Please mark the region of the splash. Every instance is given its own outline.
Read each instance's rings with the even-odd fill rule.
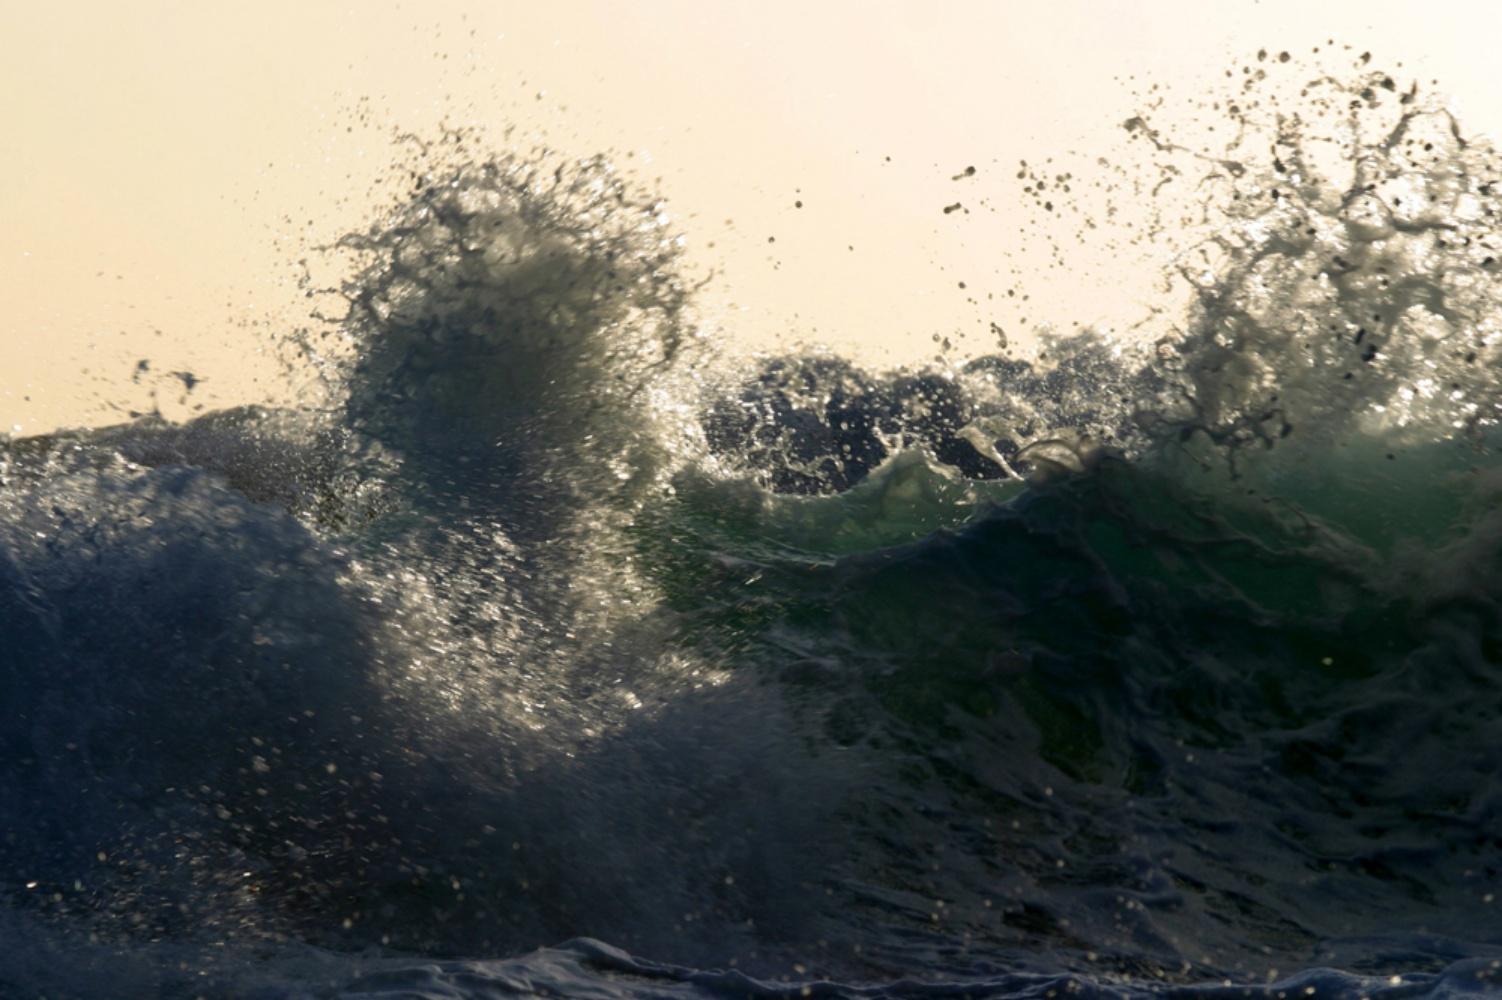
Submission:
[[[4,442],[0,460],[0,736],[0,936],[34,960],[0,968],[0,982],[23,994],[98,995],[106,981],[188,996],[206,982],[241,996],[513,989],[627,995],[1038,995],[1461,995],[1493,988],[1502,949],[1493,921],[1502,820],[1495,752],[1502,735],[1502,521],[1498,515],[1494,152],[1426,98],[1364,68],[1278,96],[1270,63],[1208,108],[1235,127],[1217,147],[1174,136],[1149,108],[1127,120],[1161,198],[1141,237],[1172,252],[1164,303],[1134,343],[1083,330],[1051,337],[1039,357],[981,356],[930,369],[872,373],[829,353],[725,361],[704,331],[664,207],[599,160],[570,160],[546,151],[476,158],[463,132],[415,148],[405,195],[376,225],[338,244],[354,261],[338,315],[286,344],[315,364],[328,392],[302,411],[252,409]]]

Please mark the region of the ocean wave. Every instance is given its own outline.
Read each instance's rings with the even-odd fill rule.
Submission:
[[[317,364],[331,397],[300,410],[235,409],[176,426],[157,419],[0,443],[0,872],[0,982],[14,995],[105,995],[110,983],[161,996],[809,995],[1457,997],[1493,989],[1502,950],[1495,905],[1502,834],[1502,519],[1498,515],[1494,153],[1434,107],[1370,74],[1319,91],[1358,119],[1340,180],[1318,168],[1309,127],[1284,118],[1255,157],[1190,155],[1139,117],[1128,128],[1162,157],[1188,157],[1225,198],[1204,234],[1183,236],[1174,271],[1192,293],[1180,328],[1136,346],[1082,331],[1050,339],[1044,358],[978,357],[946,367],[882,373],[818,352],[728,362],[699,324],[662,207],[597,160],[531,154],[472,160],[456,132],[421,152],[406,201],[341,248],[356,258],[340,317],[287,343]]]

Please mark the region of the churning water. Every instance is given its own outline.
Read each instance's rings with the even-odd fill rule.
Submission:
[[[662,208],[599,160],[428,153],[403,205],[343,246],[362,262],[342,292],[348,314],[297,341],[331,388],[303,410],[248,409],[4,441],[0,454],[0,995],[57,997],[737,997],[1445,997],[1502,987],[1502,380],[1502,159],[1443,110],[1377,72],[1311,82],[1304,117],[1229,105],[1238,139],[1213,156],[1184,150],[1142,117],[1127,126],[1202,202],[1203,226],[1180,239],[1170,270],[1190,304],[1151,344],[1113,342],[1084,331],[1054,338],[1043,361],[984,355],[940,369],[876,373],[827,353],[731,363],[700,331]]]

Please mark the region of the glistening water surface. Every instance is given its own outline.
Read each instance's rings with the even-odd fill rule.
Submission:
[[[1155,171],[1137,183],[1192,192],[1198,223],[1164,227],[1170,282],[1189,302],[1146,343],[1070,331],[1036,360],[989,354],[923,370],[873,372],[829,353],[731,361],[703,331],[663,207],[600,159],[474,151],[455,132],[418,155],[405,201],[342,247],[357,258],[339,319],[288,339],[330,387],[300,410],[245,409],[4,441],[0,454],[0,986],[4,996],[470,997],[1055,996],[1451,997],[1502,986],[1502,479],[1495,453],[1502,405],[1502,159],[1433,101],[1361,63],[1287,98],[1262,97],[1263,67],[1219,103],[1221,146],[1191,149],[1141,115],[1126,123]]]

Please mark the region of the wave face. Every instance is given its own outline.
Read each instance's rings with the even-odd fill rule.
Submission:
[[[320,360],[334,403],[281,412],[255,408],[2,442],[0,465],[0,988],[6,996],[768,996],[1453,997],[1494,992],[1502,979],[1502,480],[1495,457],[1502,404],[1497,154],[1378,73],[1317,87],[1352,122],[1340,177],[1320,172],[1313,133],[1289,119],[1242,158],[1186,152],[1138,117],[1128,131],[1225,198],[1174,265],[1193,295],[1182,326],[1141,349],[1082,332],[1051,341],[1047,363],[992,355],[949,369],[874,373],[836,355],[800,354],[732,364],[699,332],[663,211],[597,160],[463,157],[461,135],[428,159],[392,216],[344,244],[360,261],[329,343],[295,342]]]

